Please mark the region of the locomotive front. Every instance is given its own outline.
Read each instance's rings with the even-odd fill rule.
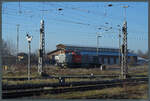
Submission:
[[[69,51],[65,51],[64,53],[58,55],[58,61],[57,62],[58,66],[63,67],[80,67],[81,65],[82,56],[81,56],[80,52],[74,51],[67,50]]]

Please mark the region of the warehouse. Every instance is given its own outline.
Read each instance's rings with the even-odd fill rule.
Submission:
[[[81,63],[87,63],[85,62],[90,61],[91,58],[88,56],[92,56],[93,60],[95,59],[95,61],[97,56],[98,58],[98,62],[102,64],[108,65],[119,64],[119,49],[115,48],[99,48],[97,53],[97,48],[95,47],[78,46],[73,45],[61,44],[59,44],[55,47],[57,47],[57,49],[53,51],[48,53],[48,56],[53,63],[56,62],[57,58],[58,55],[61,54],[67,54],[68,51],[72,51],[71,52],[73,51],[80,54],[82,57],[81,61],[83,62]],[[137,60],[137,55],[130,52],[128,54],[128,62],[131,62],[136,64]]]

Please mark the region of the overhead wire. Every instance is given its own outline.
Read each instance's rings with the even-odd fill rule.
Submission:
[[[69,9],[67,10],[72,10],[79,11],[75,9],[79,9],[77,8],[75,8],[71,7],[58,4],[53,4],[53,7],[55,5],[56,7],[56,5],[60,7],[61,9],[61,7],[64,8]],[[88,10],[79,10],[80,11],[84,11],[84,14],[86,12],[87,14]],[[88,17],[84,17],[84,19],[86,18]],[[92,22],[94,21],[93,19]],[[81,15],[80,17],[82,17]],[[74,13],[73,12],[73,14],[74,14]],[[78,15],[79,15],[79,14],[78,13]]]
[[[75,24],[84,24],[79,22],[78,22]],[[84,25],[86,25],[85,23]]]
[[[84,25],[88,25],[89,27],[89,24],[85,23],[72,21],[68,20],[69,21],[65,20],[61,20],[63,19],[59,20],[60,21],[68,22],[71,23]]]

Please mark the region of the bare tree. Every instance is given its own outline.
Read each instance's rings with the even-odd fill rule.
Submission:
[[[10,65],[15,64],[16,60],[16,57],[14,56],[15,54],[15,46],[14,48],[15,44],[14,46],[13,43],[9,41],[6,41],[2,40],[2,64],[5,65]]]
[[[2,40],[2,56],[6,55],[4,56],[11,55],[15,55],[15,50],[16,52],[15,48],[16,50],[15,44],[14,46],[13,41],[9,40],[5,41],[6,40]]]
[[[142,57],[143,56],[143,52],[140,50],[139,49],[137,53],[138,55],[138,56]]]
[[[148,57],[149,55],[148,56],[148,51],[146,51],[143,55],[142,57],[146,59],[150,58]]]
[[[138,50],[137,54],[139,54],[137,55],[143,58],[148,59],[148,52],[147,50],[144,54],[141,50]]]

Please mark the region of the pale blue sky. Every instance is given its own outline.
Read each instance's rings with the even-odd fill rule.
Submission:
[[[100,39],[100,47],[118,47],[118,30],[116,30],[118,24],[122,25],[124,20],[124,15],[123,17],[124,9],[121,7],[124,5],[129,5],[126,11],[128,28],[128,48],[135,51],[140,50],[144,52],[148,50],[148,3],[144,2],[48,2],[44,2],[46,3],[40,2],[21,2],[19,7],[19,2],[11,2],[7,3],[3,3],[2,16],[2,36],[4,40],[10,40],[14,44],[16,44],[16,34],[17,36],[16,28],[16,24],[20,24],[20,31],[19,52],[27,52],[27,41],[25,37],[27,31],[33,36],[32,45],[32,53],[39,48],[39,40],[40,34],[39,30],[40,26],[40,21],[42,18],[42,11],[40,10],[45,10],[43,18],[45,22],[45,37],[46,51],[48,52],[52,50],[56,49],[56,45],[61,43],[68,44],[88,46],[96,46],[96,32],[100,33],[102,36]],[[103,30],[99,30],[97,29],[102,26],[111,27],[114,29],[107,32]],[[113,7],[108,7],[107,4],[113,4]],[[19,14],[19,9],[23,13]],[[62,10],[57,10],[62,7]],[[107,22],[109,24],[104,24]]]

